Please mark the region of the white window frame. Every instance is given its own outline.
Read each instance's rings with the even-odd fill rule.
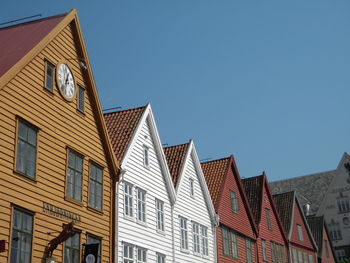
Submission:
[[[147,249],[140,247],[136,247],[136,253],[137,261],[135,262],[140,263],[147,263]]]
[[[209,252],[208,239],[208,228],[204,226],[201,226],[201,247],[202,255],[205,256],[209,256]]]
[[[136,188],[137,211],[137,215],[136,215],[138,223],[139,222],[146,223],[146,191],[140,188]]]
[[[124,185],[124,215],[131,218],[134,216],[133,201],[133,185],[129,183],[125,182]]]
[[[149,168],[150,164],[149,154],[150,148],[148,146],[144,145],[143,148],[143,165],[148,168]]]
[[[298,239],[300,241],[304,241],[303,236],[302,226],[299,224],[297,224]]]
[[[343,197],[342,193],[340,197],[337,197],[338,213],[346,213],[350,211],[350,202],[348,196],[344,195]]]
[[[183,217],[180,216],[179,218],[180,228],[180,244],[181,250],[188,250],[188,230],[187,219]]]
[[[189,192],[191,197],[194,198],[195,193],[194,188],[194,180],[195,179],[191,178],[189,180]]]
[[[312,254],[309,254],[308,256],[309,260],[308,263],[315,263],[313,262],[313,258],[314,258]]]
[[[157,231],[159,231],[164,232],[165,230],[164,213],[164,202],[158,199],[156,199],[156,227]]]
[[[192,231],[193,249],[193,253],[196,254],[200,254],[200,225],[197,223],[196,222],[192,222]]]
[[[123,263],[133,263],[135,262],[134,259],[135,256],[134,245],[132,245],[127,243],[123,243]],[[127,253],[124,252],[128,251],[127,252]]]
[[[166,263],[166,256],[163,254],[157,252],[156,254],[157,258],[157,261],[155,262],[160,263]]]

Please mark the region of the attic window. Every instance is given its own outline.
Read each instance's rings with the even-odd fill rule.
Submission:
[[[235,213],[239,212],[238,211],[238,202],[237,197],[235,192],[230,190],[230,194],[231,206],[231,211]]]
[[[45,61],[45,88],[51,92],[53,92],[54,78],[54,74],[55,66],[51,63],[49,61]]]
[[[143,151],[144,156],[143,157],[143,162],[145,167],[149,167],[149,148],[146,146],[144,146]]]
[[[189,179],[189,188],[190,196],[193,197],[194,197],[194,180],[193,179]]]
[[[304,241],[303,238],[303,234],[301,225],[297,224],[298,239],[300,241]]]
[[[84,101],[85,93],[85,89],[80,86],[78,86],[78,90],[77,103],[77,109],[82,112],[84,112]]]

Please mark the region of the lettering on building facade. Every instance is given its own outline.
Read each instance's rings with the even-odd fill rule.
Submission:
[[[44,202],[43,203],[43,212],[54,216],[60,218],[74,221],[74,223],[79,223],[81,222],[81,218],[80,215],[73,213],[64,209],[58,207],[54,205]]]

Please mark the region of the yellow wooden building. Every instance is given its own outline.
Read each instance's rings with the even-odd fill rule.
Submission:
[[[17,262],[82,262],[84,244],[99,243],[99,262],[113,262],[113,226],[114,184],[118,171],[118,165],[106,132],[103,116],[76,11],[72,9],[69,13],[28,22],[0,29],[0,263]]]

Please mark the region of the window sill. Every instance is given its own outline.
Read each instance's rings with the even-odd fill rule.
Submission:
[[[156,230],[157,234],[164,236],[166,236],[166,235],[165,231],[159,230],[158,229]]]
[[[147,227],[147,222],[140,221],[136,219],[136,223],[139,225],[146,227]]]
[[[95,212],[101,215],[105,214],[103,212],[103,210],[101,210],[94,208],[90,206],[87,206],[87,209],[93,212]]]
[[[23,179],[30,181],[28,182],[37,183],[36,177],[33,178],[19,171],[13,170],[13,173],[18,175],[22,178],[25,178]]]
[[[81,114],[84,118],[86,115],[85,111],[83,111],[77,108],[76,110],[78,114]]]
[[[134,217],[130,216],[124,214],[124,219],[134,222],[136,221]]]
[[[82,201],[75,200],[69,197],[65,196],[65,198],[63,198],[67,201],[77,205],[81,207],[83,207],[84,206],[82,202]]]
[[[180,248],[180,250],[181,252],[186,254],[190,254],[190,251],[187,249]]]

